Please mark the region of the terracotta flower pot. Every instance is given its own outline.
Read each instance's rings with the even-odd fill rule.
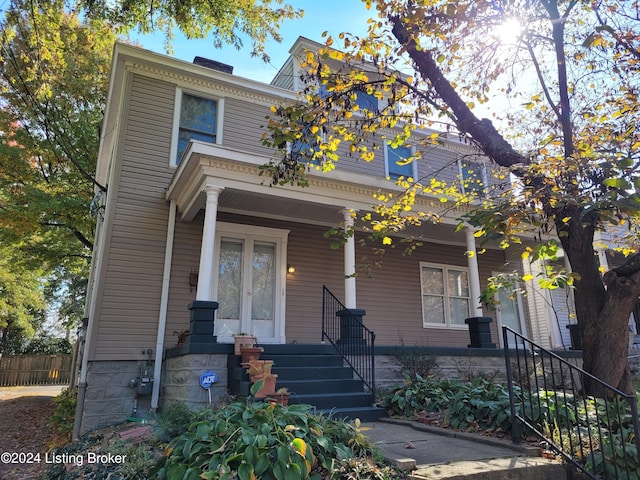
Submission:
[[[273,360],[254,360],[248,363],[242,363],[241,365],[246,368],[252,383],[256,381],[257,378],[267,374],[271,374],[271,370],[273,365]]]
[[[247,363],[258,360],[260,358],[260,354],[265,350],[261,347],[257,347],[253,346],[254,347],[241,347],[241,359],[242,363]]]
[[[284,406],[288,406],[289,403],[290,393],[275,393],[273,394],[268,396],[269,400],[278,403],[282,404]]]
[[[252,335],[236,335],[232,338],[234,338],[234,355],[241,355],[241,347],[250,347],[255,346],[256,338]]]
[[[275,388],[276,384],[277,376],[276,374],[267,374],[255,376],[257,379],[252,388],[252,393],[255,398],[265,398],[271,395],[275,395]],[[259,389],[254,392],[253,390],[255,386],[260,384]]]

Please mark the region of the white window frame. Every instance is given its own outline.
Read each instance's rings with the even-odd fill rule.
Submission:
[[[216,102],[216,138],[215,145],[222,145],[223,138],[224,98],[212,95],[202,91],[187,89],[180,87],[176,87],[176,92],[174,102],[174,112],[169,163],[170,166],[175,168],[181,163],[176,160],[178,145],[178,136],[179,134],[182,99],[184,94],[202,98],[206,100],[211,100]]]
[[[384,154],[385,178],[389,178],[394,181],[398,179],[391,178],[391,174],[389,166],[389,156],[388,152],[391,147],[390,143],[385,143]],[[412,178],[415,179],[417,178],[417,158],[414,158],[410,165],[412,169]],[[411,145],[401,145],[410,148],[411,156],[415,156],[416,150],[415,146]]]
[[[468,313],[467,319],[471,317],[471,299],[470,284],[468,289],[469,296],[465,297],[453,296],[449,294],[448,289],[447,277],[449,270],[466,273],[468,283],[470,282],[469,273],[469,269],[466,267],[454,265],[440,264],[424,262],[420,262],[419,267],[421,291],[420,300],[422,312],[422,318],[423,328],[468,329],[465,323],[460,324],[456,323],[452,323],[450,316],[450,298],[456,298],[467,299]],[[423,299],[425,295],[422,271],[423,267],[438,269],[442,270],[443,277],[444,293],[442,297],[444,300],[444,323],[430,323],[425,321],[424,303]],[[431,294],[427,296],[435,296]]]
[[[483,159],[473,160],[468,160],[464,158],[458,158],[458,166],[460,178],[460,183],[463,193],[469,193],[465,187],[464,183],[465,183],[464,171],[465,167],[463,164],[468,163],[478,164],[481,168],[480,174],[483,188],[482,191],[478,192],[479,196],[484,196],[487,194],[488,184],[487,164]]]

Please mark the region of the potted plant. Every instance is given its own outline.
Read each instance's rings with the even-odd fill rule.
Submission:
[[[259,376],[255,382],[251,387],[250,392],[254,397],[259,398],[266,398],[271,395],[275,394],[275,387],[278,375],[269,373]]]
[[[279,403],[284,406],[288,406],[289,401],[290,393],[286,387],[283,387],[276,390],[275,393],[268,396],[269,400],[276,403]]]
[[[190,332],[187,328],[186,330],[176,331],[173,332],[173,335],[178,337],[177,340],[177,345],[180,345],[185,344],[190,333]]]
[[[241,363],[249,363],[259,359],[261,354],[264,350],[263,347],[253,346],[242,346],[240,350],[241,359]]]
[[[255,346],[256,341],[256,337],[252,335],[245,333],[241,332],[233,335],[234,339],[234,355],[241,355],[241,348],[244,346],[248,347]]]
[[[274,364],[273,360],[253,360],[246,363],[242,363],[242,366],[246,368],[246,373],[249,375],[251,382],[254,382],[262,376],[267,374],[271,374],[272,365]]]

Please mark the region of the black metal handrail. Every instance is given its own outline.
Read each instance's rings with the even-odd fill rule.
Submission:
[[[322,327],[322,343],[326,339],[337,351],[343,359],[363,382],[372,394],[374,404],[376,391],[375,382],[375,333],[367,328],[361,321],[361,311],[346,308],[329,290],[326,286],[323,286]]]
[[[519,422],[539,436],[555,451],[578,468],[592,479],[640,479],[640,429],[636,397],[620,391],[507,327],[503,327],[503,336],[512,423],[512,440],[518,444],[522,433]],[[584,383],[589,383],[590,392],[598,392],[596,396],[584,395]]]

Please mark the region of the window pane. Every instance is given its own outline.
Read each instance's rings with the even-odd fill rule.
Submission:
[[[315,164],[319,163],[313,157],[315,153],[320,151],[320,148],[317,134],[311,133],[311,125],[304,125],[301,132],[303,136],[292,143],[291,150],[292,155],[296,160],[307,163]]]
[[[216,102],[212,100],[193,96],[187,94],[183,94],[181,106],[180,128],[200,132],[215,133],[216,121]]]
[[[469,317],[469,299],[452,298],[449,300],[450,312],[450,320],[452,325],[465,325],[464,320]]]
[[[252,293],[252,320],[274,320],[274,314],[275,268],[275,246],[272,244],[258,244],[254,245],[253,266]]]
[[[458,271],[449,269],[447,274],[448,282],[448,293],[450,296],[463,297],[469,297],[469,289],[467,271]]]
[[[479,194],[483,194],[484,184],[484,164],[467,160],[463,162],[461,166],[462,174],[463,188],[465,192],[475,192]]]
[[[372,112],[378,112],[378,99],[372,94],[362,91],[357,91],[357,97],[355,102],[360,109],[364,109],[368,110]]]
[[[179,161],[190,139],[202,140],[211,143],[215,143],[216,139],[217,106],[216,101],[202,98],[186,94],[183,94],[181,102],[179,133],[177,155],[177,162]]]
[[[219,307],[217,313],[218,318],[240,320],[242,277],[243,262],[242,253],[243,246],[242,242],[235,241],[222,241],[220,248],[220,261],[218,291],[218,297]]]
[[[422,266],[422,282],[423,294],[444,295],[444,291],[443,270],[440,268]]]
[[[413,177],[413,162],[405,165],[398,165],[398,161],[404,161],[410,157],[411,157],[411,147],[401,146],[395,149],[388,145],[387,146],[387,159],[389,178],[396,179],[401,176],[408,177]]]
[[[444,299],[443,297],[424,295],[423,298],[423,324],[445,324]]]

